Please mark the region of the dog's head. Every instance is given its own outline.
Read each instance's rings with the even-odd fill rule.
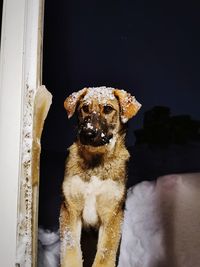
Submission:
[[[137,113],[141,106],[136,100],[134,96],[132,96],[124,90],[120,90],[112,88],[102,87],[98,87],[94,88],[85,88],[79,91],[74,93],[67,97],[64,103],[64,106],[68,114],[69,119],[75,112],[77,109],[79,125],[78,126],[78,138],[81,144],[88,146],[97,147],[104,146],[112,142],[115,137],[120,131],[125,123]]]

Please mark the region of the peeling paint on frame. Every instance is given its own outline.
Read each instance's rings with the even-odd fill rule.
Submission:
[[[21,162],[22,166],[21,170],[20,199],[19,204],[18,227],[17,257],[16,262],[22,266],[36,266],[37,251],[37,222],[38,200],[39,174],[39,169],[40,153],[41,149],[40,140],[44,123],[46,117],[52,101],[52,96],[44,86],[40,86],[36,91],[36,93],[27,87],[27,91],[25,95],[25,101],[24,118],[22,130],[22,155]]]
[[[34,91],[27,86],[26,85],[26,89],[24,103],[24,109],[22,131],[22,144],[21,165],[21,169],[20,194],[19,192],[20,198],[18,201],[19,205],[18,219],[17,248],[17,253],[16,262],[22,266],[27,267],[32,265],[32,192],[33,194],[32,185],[31,167],[32,165],[32,143],[33,137],[32,139],[33,117],[33,105]]]

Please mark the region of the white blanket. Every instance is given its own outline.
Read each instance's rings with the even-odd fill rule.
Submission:
[[[161,177],[155,182],[143,182],[134,187],[129,190],[126,205],[125,215],[119,261],[119,267],[196,267],[200,267],[200,173],[195,174],[171,175]]]

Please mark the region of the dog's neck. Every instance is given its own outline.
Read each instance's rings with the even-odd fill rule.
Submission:
[[[124,143],[125,134],[117,136],[117,138],[111,140],[109,144],[100,147],[96,147],[81,145],[79,141],[77,141],[78,147],[78,152],[80,156],[83,161],[83,165],[84,164],[89,167],[95,167],[103,163],[108,161],[112,158],[113,161],[113,155],[117,155],[116,151],[122,149],[120,148],[126,149]]]
[[[84,163],[85,167],[93,168],[98,166],[101,165],[103,160],[104,160],[104,156],[103,154],[99,154],[89,153],[81,151],[81,153],[80,153],[83,160],[83,165]]]
[[[114,180],[125,179],[126,169],[126,163],[130,156],[128,151],[125,146],[124,141],[124,135],[120,135],[116,140],[115,144],[109,148],[107,147],[101,148],[101,154],[99,148],[96,148],[96,154],[95,151],[95,147],[92,151],[80,144],[79,141],[74,142],[69,149],[69,155],[66,164],[66,175],[68,176],[79,175],[84,181],[89,181],[92,175],[96,175],[98,176],[101,172],[101,179],[106,179],[112,176]],[[112,173],[111,175],[109,174],[110,170]]]

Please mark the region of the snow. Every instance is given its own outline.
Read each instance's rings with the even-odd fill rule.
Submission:
[[[84,97],[83,100],[88,104],[90,104],[91,103],[93,99],[97,99],[99,103],[104,104],[106,104],[108,100],[113,100],[115,99],[114,92],[115,89],[110,87],[100,86],[102,87],[93,87],[87,88],[87,93]]]
[[[88,129],[94,129],[93,125],[89,122],[88,122],[86,126]]]
[[[61,253],[61,261],[62,263],[62,258],[64,255],[67,247],[70,248],[74,247],[75,245],[75,241],[72,235],[72,233],[68,227],[64,233],[63,240],[62,238]]]

